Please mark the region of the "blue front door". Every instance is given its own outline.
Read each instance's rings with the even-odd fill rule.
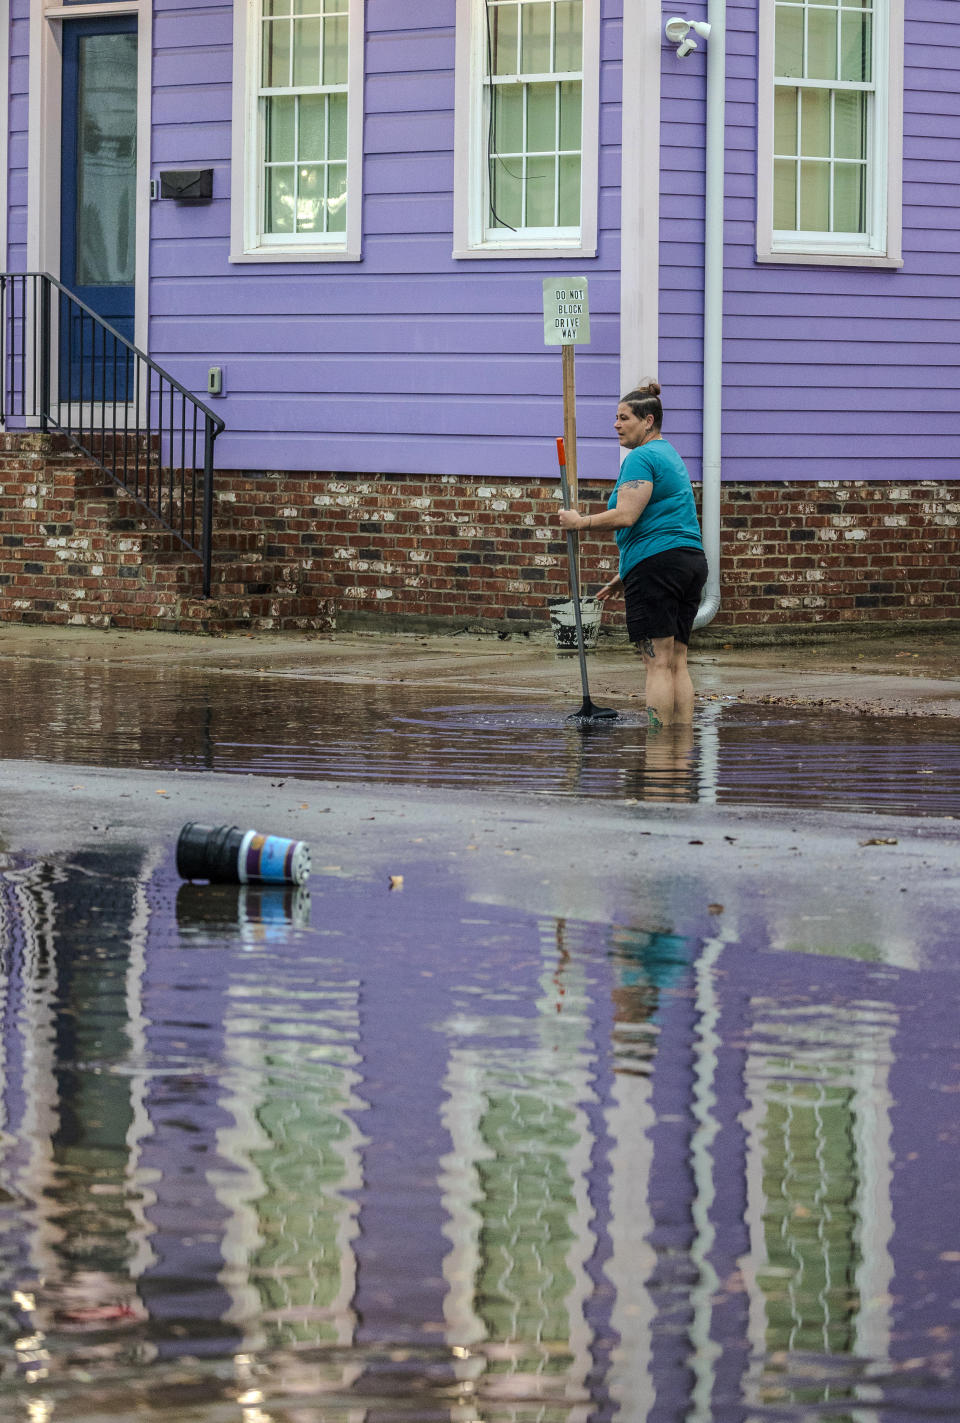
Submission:
[[[133,341],[136,273],[137,23],[135,15],[63,21],[62,75],[61,282],[129,341]],[[126,397],[126,366],[113,360],[115,342],[105,341],[89,319],[81,320],[75,307],[68,320],[62,306],[60,325],[60,399],[100,400]]]

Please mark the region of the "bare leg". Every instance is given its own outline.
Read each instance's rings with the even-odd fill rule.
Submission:
[[[657,731],[675,720],[674,637],[655,639],[644,639],[639,644],[645,667],[645,698],[648,721],[648,729]]]
[[[687,663],[687,645],[674,641],[672,663],[674,690],[674,723],[688,725],[693,723],[695,694]]]

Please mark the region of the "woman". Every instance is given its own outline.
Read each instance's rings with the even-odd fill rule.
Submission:
[[[583,516],[576,508],[560,511],[560,523],[565,530],[614,530],[619,552],[619,575],[597,593],[602,601],[621,587],[625,598],[628,636],[642,653],[645,669],[645,697],[649,729],[658,730],[665,725],[693,722],[694,691],[687,664],[687,651],[693,623],[708,574],[689,474],[678,452],[661,434],[663,416],[659,384],[651,379],[621,398],[615,423],[621,446],[629,450],[605,512]]]

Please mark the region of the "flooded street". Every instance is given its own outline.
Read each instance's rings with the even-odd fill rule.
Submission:
[[[629,704],[618,724],[583,735],[544,691],[308,678],[295,668],[232,669],[9,661],[0,702],[0,1414],[14,1423],[853,1423],[908,1423],[960,1416],[960,1187],[958,1175],[960,861],[951,817],[960,815],[956,722],[948,717],[889,718],[741,704],[721,686],[699,707],[695,732],[650,742]],[[177,831],[187,820],[248,825],[310,841],[314,872],[305,888],[183,883],[174,866]]]
[[[534,691],[508,700],[502,687],[486,694],[387,681],[344,682],[315,679],[295,669],[227,670],[42,662],[23,664],[0,688],[0,742],[7,757],[168,771],[252,772],[256,775],[635,800],[878,811],[915,815],[960,815],[960,766],[954,720],[936,716],[889,717],[818,708],[745,705],[723,694],[702,704],[695,727],[647,740],[645,720],[635,706],[622,704],[618,721],[584,729],[564,722],[578,702]]]

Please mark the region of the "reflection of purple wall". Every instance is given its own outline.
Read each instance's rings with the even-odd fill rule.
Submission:
[[[24,1128],[28,1102],[28,1081],[25,1059],[26,1049],[34,1050],[24,1034],[24,1002],[27,988],[24,971],[25,939],[20,907],[14,881],[0,874],[0,971],[3,975],[4,989],[0,1004],[0,1035],[2,1039],[2,1120],[3,1144],[0,1156],[0,1183],[6,1200],[17,1202],[19,1186],[32,1152],[31,1136]],[[29,1282],[30,1260],[30,1241],[23,1217],[17,1207],[0,1207],[0,1295],[8,1296],[12,1289]]]
[[[143,1001],[149,1064],[163,1064],[164,1071],[151,1076],[146,1105],[153,1130],[141,1148],[140,1164],[151,1180],[152,1201],[144,1211],[151,1229],[150,1246],[155,1259],[140,1276],[137,1290],[152,1319],[151,1335],[162,1355],[219,1353],[238,1332],[223,1321],[232,1299],[217,1279],[224,1266],[222,1244],[228,1213],[211,1182],[211,1174],[232,1168],[216,1151],[217,1132],[233,1123],[223,1104],[224,1025],[229,977],[224,971],[224,947],[180,939],[173,905],[179,884],[170,854],[148,884],[151,912]]]
[[[425,1344],[443,1338],[443,1259],[448,1246],[439,1228],[442,1221],[438,1162],[452,1145],[441,1124],[442,1083],[446,1067],[447,1041],[438,1028],[449,1014],[451,982],[464,975],[457,943],[457,917],[447,896],[432,887],[428,894],[408,867],[398,867],[412,889],[390,894],[389,938],[383,941],[383,886],[373,887],[358,899],[356,886],[342,882],[324,885],[323,908],[337,923],[351,923],[359,979],[364,1086],[361,1090],[369,1106],[357,1123],[365,1138],[358,1236],[354,1243],[357,1265],[357,1286],[353,1304],[358,1317],[357,1342],[392,1340]],[[435,943],[428,977],[424,971],[423,947]]]
[[[895,1269],[893,1285],[897,1325],[891,1348],[894,1360],[934,1356],[950,1360],[957,1416],[960,1412],[960,1393],[957,1381],[957,1312],[960,1301],[960,1098],[960,1039],[956,969],[948,972],[903,973],[883,984],[883,995],[897,1002],[900,1018],[889,1082],[894,1106],[892,1205],[896,1227],[891,1246]]]

